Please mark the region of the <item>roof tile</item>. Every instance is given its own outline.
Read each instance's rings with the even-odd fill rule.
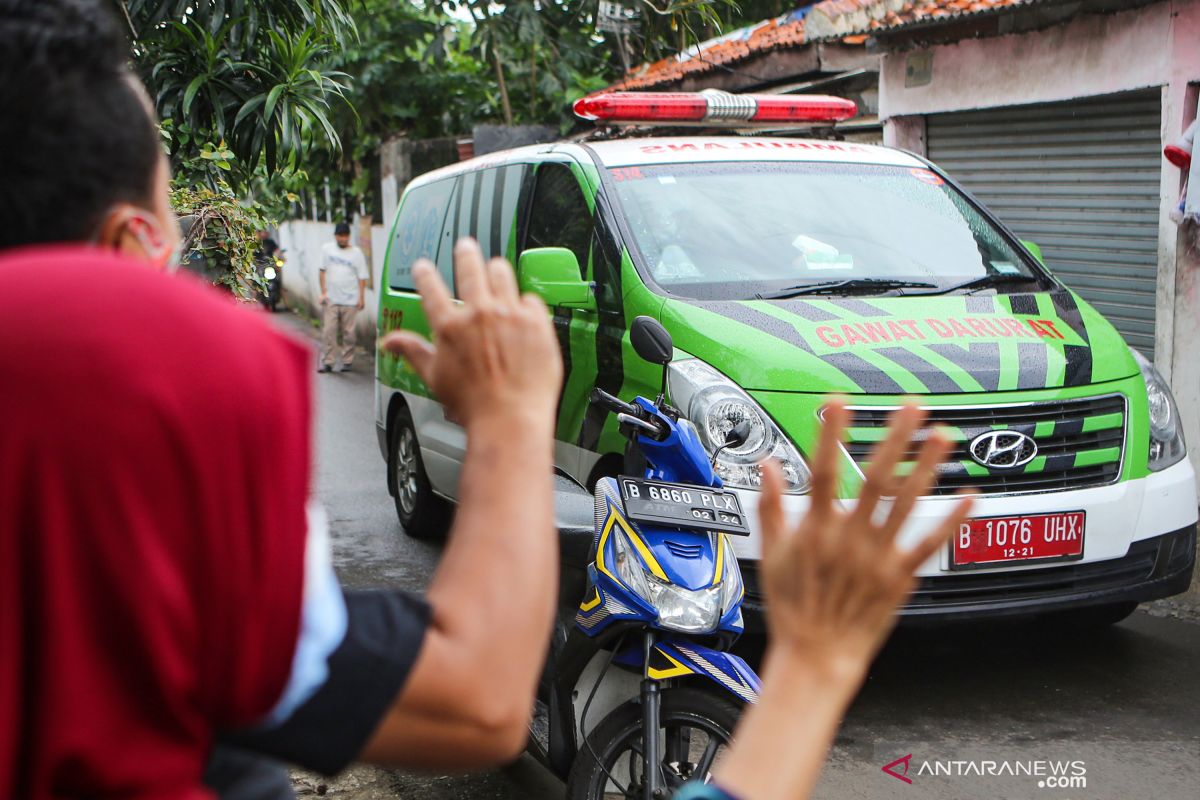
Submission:
[[[997,11],[1009,6],[1030,4],[1041,0],[825,0],[813,6],[808,18],[807,33],[808,40],[833,39],[856,33],[899,27],[928,20],[936,20]]]
[[[943,19],[995,11],[1004,7],[1033,3],[1041,0],[825,0],[807,8],[802,8],[781,17],[764,21],[700,45],[683,54],[638,67],[609,90],[645,90],[677,82],[689,77],[719,70],[735,70],[734,64],[771,51],[801,46],[814,40],[837,39],[848,45],[861,46],[870,32],[898,27],[926,20]]]

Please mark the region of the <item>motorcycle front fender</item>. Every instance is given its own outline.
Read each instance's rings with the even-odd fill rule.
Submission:
[[[653,680],[660,681],[691,676],[697,676],[709,679],[744,702],[751,703],[757,702],[761,687],[761,681],[752,668],[741,658],[730,653],[718,651],[691,641],[660,640],[653,645],[646,674]],[[641,648],[630,648],[617,655],[617,662],[632,666],[631,661],[641,662]]]

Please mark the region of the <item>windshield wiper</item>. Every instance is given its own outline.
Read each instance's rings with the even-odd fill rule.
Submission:
[[[1012,284],[1035,283],[1041,283],[1041,278],[1033,275],[1009,274],[993,274],[989,273],[934,291],[916,293],[920,295],[938,295],[947,294],[958,291],[975,291],[980,289]]]
[[[783,299],[806,295],[833,294],[845,293],[849,294],[882,292],[902,288],[936,288],[936,284],[925,282],[877,278],[855,278],[791,286],[775,292],[755,294],[756,299],[762,300]]]

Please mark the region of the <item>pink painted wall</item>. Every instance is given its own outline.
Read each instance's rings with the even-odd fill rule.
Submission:
[[[967,41],[933,47],[932,81],[923,87],[904,87],[907,52],[889,53],[882,57],[880,84],[880,118],[1053,101],[1165,85],[1175,76],[1186,74],[1200,80],[1200,38],[1186,55],[1172,48],[1173,30],[1195,31],[1200,24],[1200,0],[1175,0],[1113,15],[1082,15],[1062,25],[1042,31]]]

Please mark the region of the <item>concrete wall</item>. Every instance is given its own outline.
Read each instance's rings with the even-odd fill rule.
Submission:
[[[280,225],[278,239],[281,247],[285,249],[284,288],[289,304],[319,319],[321,315],[319,304],[320,291],[318,274],[323,244],[333,241],[334,224],[297,220]],[[386,253],[387,231],[383,225],[355,225],[355,243],[362,247],[371,267],[371,276],[366,293],[366,307],[357,320],[357,329],[360,345],[369,348],[373,347],[378,307],[377,287],[381,286],[383,260]]]
[[[880,117],[885,120],[885,142],[923,154],[925,114],[1077,99],[1150,87],[1162,87],[1162,144],[1175,140],[1195,115],[1196,84],[1200,81],[1200,0],[1171,0],[1116,14],[1086,14],[1045,30],[938,45],[919,50],[884,53],[880,77]],[[1178,200],[1183,175],[1164,159],[1160,195],[1160,219],[1155,356],[1156,364],[1171,383],[1180,406],[1193,463],[1200,474],[1200,260],[1193,235],[1182,233],[1167,214]],[[906,69],[910,55],[926,52],[932,55],[932,79],[924,86],[906,86]]]
[[[890,117],[1056,101],[1164,85],[1172,71],[1176,55],[1167,45],[1181,20],[1173,15],[1193,16],[1200,11],[1198,0],[1176,0],[1117,14],[1079,16],[1060,26],[1037,32],[963,41],[928,48],[932,53],[932,78],[927,85],[905,87],[906,69],[911,51],[886,53],[881,62],[881,116]],[[1200,50],[1194,41],[1192,50]]]

